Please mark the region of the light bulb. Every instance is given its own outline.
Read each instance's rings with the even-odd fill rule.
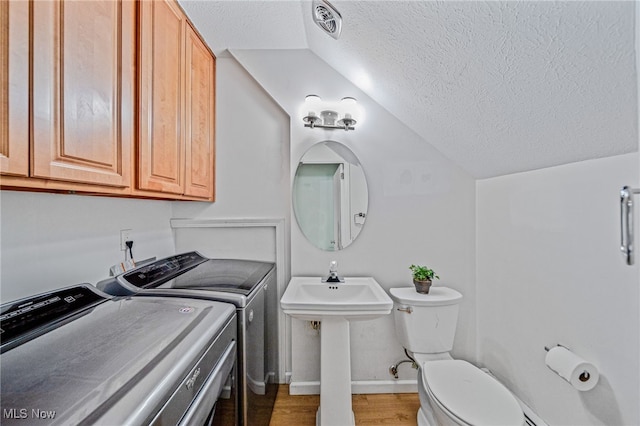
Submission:
[[[355,107],[355,106],[357,103],[356,99],[352,97],[343,97],[341,101],[341,106],[342,104],[344,108],[348,108]]]
[[[312,94],[305,96],[305,104],[310,105],[316,106],[317,105],[321,102],[321,98],[317,95]]]

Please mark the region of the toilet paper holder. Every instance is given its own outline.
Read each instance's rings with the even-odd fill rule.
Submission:
[[[581,382],[587,382],[591,377],[590,373],[587,371],[583,371],[578,377]],[[559,344],[555,345],[561,347],[562,347],[568,350],[570,350],[569,348],[563,345]],[[547,346],[544,347],[544,348],[546,352],[550,352],[549,351],[551,348]]]

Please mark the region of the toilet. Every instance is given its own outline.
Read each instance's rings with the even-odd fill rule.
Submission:
[[[397,336],[403,347],[407,349],[418,365],[418,390],[421,406],[417,414],[418,426],[447,426],[451,425],[480,426],[524,426],[524,414],[518,402],[508,389],[494,378],[467,361],[453,359],[449,353],[453,345],[458,315],[458,307],[463,295],[454,289],[432,286],[428,294],[417,293],[414,287],[390,288],[390,295],[394,302],[394,317]]]

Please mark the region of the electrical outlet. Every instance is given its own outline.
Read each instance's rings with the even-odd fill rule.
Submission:
[[[120,231],[120,237],[121,251],[126,251],[127,249],[125,242],[127,241],[131,241],[131,239],[132,229],[123,229],[121,230]]]

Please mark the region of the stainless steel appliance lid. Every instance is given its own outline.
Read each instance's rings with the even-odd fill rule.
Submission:
[[[173,288],[196,289],[203,289],[236,292],[242,294],[248,294],[256,285],[260,283],[263,279],[274,267],[274,263],[245,260],[231,259],[211,259],[201,264],[182,275],[177,276],[174,281]]]
[[[60,326],[4,353],[0,367],[0,376],[2,392],[2,409],[23,408],[56,412],[53,424],[75,424],[100,415],[123,416],[117,423],[145,423],[158,410],[228,322],[234,319],[235,306],[221,302],[174,298],[145,297],[141,298],[118,298],[104,301]]]
[[[121,279],[138,288],[151,289],[160,287],[182,289],[200,289],[227,292],[248,295],[276,265],[273,263],[249,260],[233,259],[208,259],[196,252],[189,252],[160,260],[122,275]]]
[[[4,304],[0,308],[0,354],[44,333],[50,329],[59,326],[93,307],[111,298],[111,297],[99,291],[88,283],[69,287],[52,292],[44,293]]]

